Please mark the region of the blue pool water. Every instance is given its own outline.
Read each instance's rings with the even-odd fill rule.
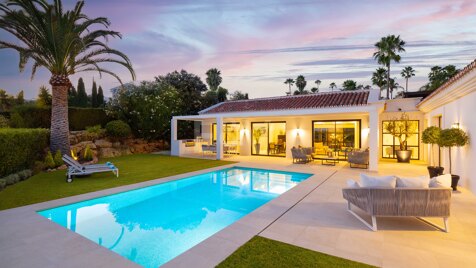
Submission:
[[[41,215],[119,254],[128,259],[145,267],[157,267],[167,262],[286,191],[308,178],[311,174],[296,173],[267,170],[233,167],[148,187],[67,205],[37,212]]]

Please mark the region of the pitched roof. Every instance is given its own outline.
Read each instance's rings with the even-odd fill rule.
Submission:
[[[253,111],[287,110],[296,109],[307,109],[331,107],[367,105],[369,96],[369,90],[359,90],[357,91],[330,92],[304,95],[288,96],[252,99],[248,100],[227,101],[217,104],[199,112],[201,114],[226,113]]]
[[[462,78],[467,74],[473,70],[476,69],[476,59],[466,66],[464,68],[442,85],[431,93],[431,94],[422,100],[417,106],[418,107],[422,105],[425,102],[432,98],[436,95],[443,91]]]

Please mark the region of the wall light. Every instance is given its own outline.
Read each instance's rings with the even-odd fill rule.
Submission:
[[[299,127],[296,129],[296,136],[299,137],[301,133],[301,131]]]
[[[452,128],[458,128],[459,130],[460,124],[459,122],[456,122],[452,124]]]

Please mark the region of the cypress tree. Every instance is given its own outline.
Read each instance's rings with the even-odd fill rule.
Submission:
[[[97,97],[97,101],[98,107],[103,107],[105,103],[102,87],[100,85],[99,87]]]
[[[72,85],[68,90],[68,105],[71,107],[75,107],[77,104],[77,94],[76,90]]]
[[[97,87],[95,81],[93,81],[92,91],[91,100],[91,106],[94,108],[98,107],[98,96]]]
[[[77,91],[77,100],[76,105],[79,107],[87,107],[88,103],[88,97],[86,92],[84,83],[82,78],[79,78],[78,82]]]

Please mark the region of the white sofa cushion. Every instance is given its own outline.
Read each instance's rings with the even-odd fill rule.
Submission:
[[[395,188],[396,186],[396,177],[392,175],[390,176],[375,176],[377,177],[366,175],[368,174],[360,174],[360,185],[361,187],[374,188]]]
[[[397,177],[396,185],[397,187],[406,188],[429,188],[429,186],[430,180],[428,176],[418,176],[420,177],[409,178]]]
[[[360,187],[359,183],[352,179],[348,179],[350,180],[347,180],[347,187],[350,188],[358,188]]]
[[[451,174],[444,174],[439,176],[431,178],[429,185],[429,187],[433,188],[434,187],[441,187],[450,188],[451,186],[452,179]]]

